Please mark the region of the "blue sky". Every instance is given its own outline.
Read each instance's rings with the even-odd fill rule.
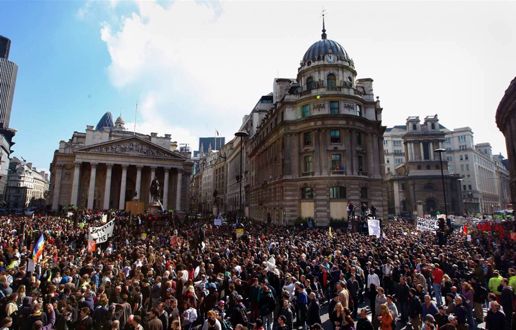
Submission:
[[[499,101],[516,72],[516,28],[512,15],[516,10],[516,4],[508,2],[424,2],[276,1],[272,2],[244,1],[223,2],[205,1],[86,1],[2,1],[0,5],[0,34],[12,40],[10,58],[19,68],[10,126],[18,131],[15,137],[14,155],[31,161],[39,168],[48,169],[59,140],[68,140],[74,131],[84,131],[86,125],[95,125],[105,111],[111,111],[115,117],[121,114],[132,130],[137,102],[137,130],[143,132],[171,133],[174,141],[189,143],[195,150],[199,136],[213,136],[216,129],[230,139],[239,128],[242,116],[249,113],[261,95],[269,93],[275,77],[295,77],[300,60],[308,47],[320,38],[320,11],[326,8],[328,37],[341,43],[354,60],[360,78],[373,77],[375,94],[382,99],[384,125],[404,124],[406,117],[413,115],[423,116],[438,114],[442,124],[451,129],[468,126],[474,130],[476,143],[491,142],[495,152],[506,154],[504,139],[494,123],[494,114]]]

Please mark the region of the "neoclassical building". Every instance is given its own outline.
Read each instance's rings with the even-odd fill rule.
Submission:
[[[125,209],[127,201],[136,200],[143,201],[147,207],[150,200],[149,188],[152,180],[156,177],[160,183],[162,191],[162,203],[165,209],[184,210],[188,208],[188,181],[193,167],[189,155],[176,151],[177,143],[171,141],[171,134],[165,134],[162,138],[155,133],[148,135],[127,131],[124,127],[124,122],[120,116],[113,125],[111,113],[106,113],[95,128],[88,125],[85,132],[75,132],[69,141],[61,141],[50,166],[51,175],[50,190],[52,210],[57,210],[61,207],[72,205],[82,208],[95,209]]]
[[[404,159],[403,163],[395,166],[387,175],[389,213],[406,217],[413,216],[434,215],[438,212],[459,215],[463,214],[463,208],[461,194],[461,176],[457,174],[449,174],[447,151],[440,155],[438,151],[445,145],[445,133],[439,123],[438,115],[425,117],[423,122],[416,116],[407,117],[405,132],[402,136],[402,144]]]
[[[373,79],[358,79],[353,60],[339,43],[329,39],[323,26],[321,39],[310,46],[302,58],[296,78],[278,78],[274,80],[272,98],[265,114],[255,131],[244,127],[251,134],[245,144],[246,158],[246,168],[244,172],[246,204],[252,218],[264,221],[270,219],[273,223],[292,224],[299,218],[313,218],[318,225],[326,225],[333,219],[342,219],[347,217],[346,205],[351,202],[358,207],[363,203],[376,206],[378,215],[383,216],[387,215],[386,192],[384,182],[383,135],[385,128],[382,124],[382,109],[373,92]]]
[[[496,122],[499,129],[501,130],[505,137],[509,163],[511,197],[514,209],[514,203],[516,203],[516,78],[514,78],[505,92],[505,94],[499,104],[496,114]]]

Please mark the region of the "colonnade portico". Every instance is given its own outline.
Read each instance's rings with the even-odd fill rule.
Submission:
[[[169,208],[170,192],[175,193],[174,210],[181,210],[181,201],[182,169],[177,167],[159,165],[135,165],[124,163],[111,163],[85,160],[75,162],[70,200],[70,204],[77,206],[83,204],[89,209],[107,209],[112,208],[125,209],[126,200],[136,199],[148,204],[151,200],[149,188],[153,179],[157,177],[162,189],[162,204],[165,209]],[[170,189],[171,178],[176,187],[175,191]],[[79,197],[86,196],[86,203]]]

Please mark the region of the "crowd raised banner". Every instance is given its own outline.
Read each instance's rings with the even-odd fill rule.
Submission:
[[[95,241],[97,245],[98,244],[106,242],[109,238],[113,236],[114,224],[115,226],[114,220],[111,220],[111,221],[102,226],[98,227],[90,227],[89,229],[89,233],[88,240]]]
[[[419,217],[417,218],[417,222],[416,229],[419,231],[431,231],[435,232],[438,228],[438,221],[437,219],[429,218],[423,218]]]
[[[381,232],[380,223],[378,219],[371,219],[371,218],[367,220],[368,222],[368,227],[369,235],[375,236],[378,238],[382,237],[381,236]]]

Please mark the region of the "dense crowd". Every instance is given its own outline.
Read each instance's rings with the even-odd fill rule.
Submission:
[[[398,220],[382,222],[382,239],[344,229],[281,227],[249,223],[244,224],[244,234],[237,238],[234,226],[226,224],[216,227],[205,221],[182,221],[170,218],[142,219],[119,214],[111,216],[115,219],[114,236],[94,250],[88,245],[88,226],[100,226],[101,214],[93,214],[85,219],[72,220],[56,217],[0,217],[0,329],[115,329],[234,330],[351,329],[476,329],[479,324],[488,329],[505,330],[515,325],[514,316],[516,281],[514,243],[509,235],[501,236],[491,232],[468,230],[469,239],[460,229],[449,233],[445,245],[438,245],[436,235],[430,232],[417,232],[413,224]],[[43,233],[45,241],[42,257],[33,262],[33,246]],[[514,231],[514,223],[509,223],[507,228]],[[328,320],[321,318],[327,312]]]

